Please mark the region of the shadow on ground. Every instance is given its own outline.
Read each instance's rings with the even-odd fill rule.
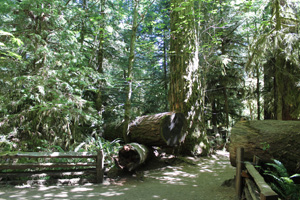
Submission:
[[[235,199],[235,192],[233,187],[222,186],[223,182],[234,177],[236,171],[230,164],[227,152],[219,152],[211,158],[185,158],[185,160],[175,165],[154,169],[150,169],[142,172],[143,175],[127,176],[114,181],[110,181],[106,180],[102,185],[65,186],[61,186],[23,187],[13,187],[9,186],[0,188],[0,200],[8,199],[13,200],[32,200],[37,199],[52,200],[56,199],[61,200],[93,199],[102,200],[110,199],[117,200],[124,200],[128,199],[141,200],[153,199],[170,200],[231,200]]]

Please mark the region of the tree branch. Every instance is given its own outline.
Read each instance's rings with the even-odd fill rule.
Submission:
[[[145,17],[148,11],[148,10],[153,4],[156,0],[153,0],[148,6],[144,13],[140,16],[142,16],[142,19],[137,23],[137,27],[141,24]]]

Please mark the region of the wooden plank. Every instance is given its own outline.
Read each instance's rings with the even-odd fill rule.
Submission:
[[[96,165],[96,175],[97,175],[96,179],[97,183],[101,183],[103,182],[103,178],[104,174],[103,167],[104,160],[103,151],[101,150],[99,150],[97,154]]]
[[[244,187],[244,197],[240,198],[242,199],[251,200],[253,200],[253,199],[249,191],[248,187]]]
[[[95,180],[93,179],[79,178],[75,178],[73,179],[58,179],[40,180],[16,180],[8,181],[4,182],[0,181],[0,185],[24,185],[22,184],[29,185],[67,185],[71,185],[69,186],[76,185],[82,185],[88,183],[95,183]]]
[[[6,164],[0,164],[0,170],[7,169],[24,169],[41,168],[50,168],[67,167],[92,167],[96,166],[96,163],[83,163],[77,162],[79,163],[13,163],[9,164],[5,163]]]
[[[96,169],[94,168],[90,168],[88,169],[81,169],[64,171],[62,170],[54,170],[48,171],[50,170],[45,171],[33,172],[8,172],[0,173],[0,178],[18,178],[22,177],[37,178],[41,178],[49,176],[78,176],[96,174]]]
[[[253,178],[260,191],[260,199],[263,200],[277,200],[278,198],[278,196],[264,180],[264,179],[255,168],[253,165],[247,162],[246,162],[245,166],[249,173]]]
[[[241,199],[242,195],[242,177],[241,173],[242,175],[243,165],[244,167],[243,163],[243,159],[244,149],[240,147],[235,150],[237,151],[236,154],[237,154],[236,157],[236,193],[239,199]]]
[[[96,158],[97,154],[98,153],[92,152],[1,152],[0,154],[0,158]]]
[[[260,198],[260,194],[257,187],[253,181],[247,178],[245,180],[247,188],[248,188],[249,194],[250,194],[252,199],[255,200],[259,200]]]

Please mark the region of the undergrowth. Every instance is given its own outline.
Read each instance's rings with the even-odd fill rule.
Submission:
[[[300,200],[300,185],[295,183],[294,180],[296,178],[300,178],[300,174],[295,174],[291,176],[289,175],[287,170],[283,164],[279,161],[274,159],[274,163],[268,163],[266,164],[267,168],[264,170],[264,174],[266,177],[267,182],[268,182],[273,190],[279,195],[281,199],[288,200]]]

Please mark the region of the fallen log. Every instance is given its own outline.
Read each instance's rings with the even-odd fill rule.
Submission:
[[[182,113],[167,112],[151,115],[147,115],[138,117],[133,121],[129,125],[128,134],[128,138],[129,136],[131,142],[135,142],[151,146],[175,146],[184,141],[185,137],[184,128],[186,121],[184,116]],[[122,137],[123,124],[118,124],[120,125],[108,126],[105,130],[103,137],[107,139],[111,140]]]
[[[290,121],[268,120],[262,121],[241,121],[236,124],[233,128],[231,132],[229,148],[231,165],[236,166],[236,150],[239,146],[244,148],[244,160],[252,162],[254,154],[260,158],[262,162],[272,162],[273,159],[276,159],[283,163],[290,173],[299,173],[300,171],[300,121]]]
[[[136,143],[130,143],[125,145],[119,150],[118,161],[119,167],[126,170],[131,171],[135,169],[145,162],[148,157],[149,152],[148,148],[144,145]]]

